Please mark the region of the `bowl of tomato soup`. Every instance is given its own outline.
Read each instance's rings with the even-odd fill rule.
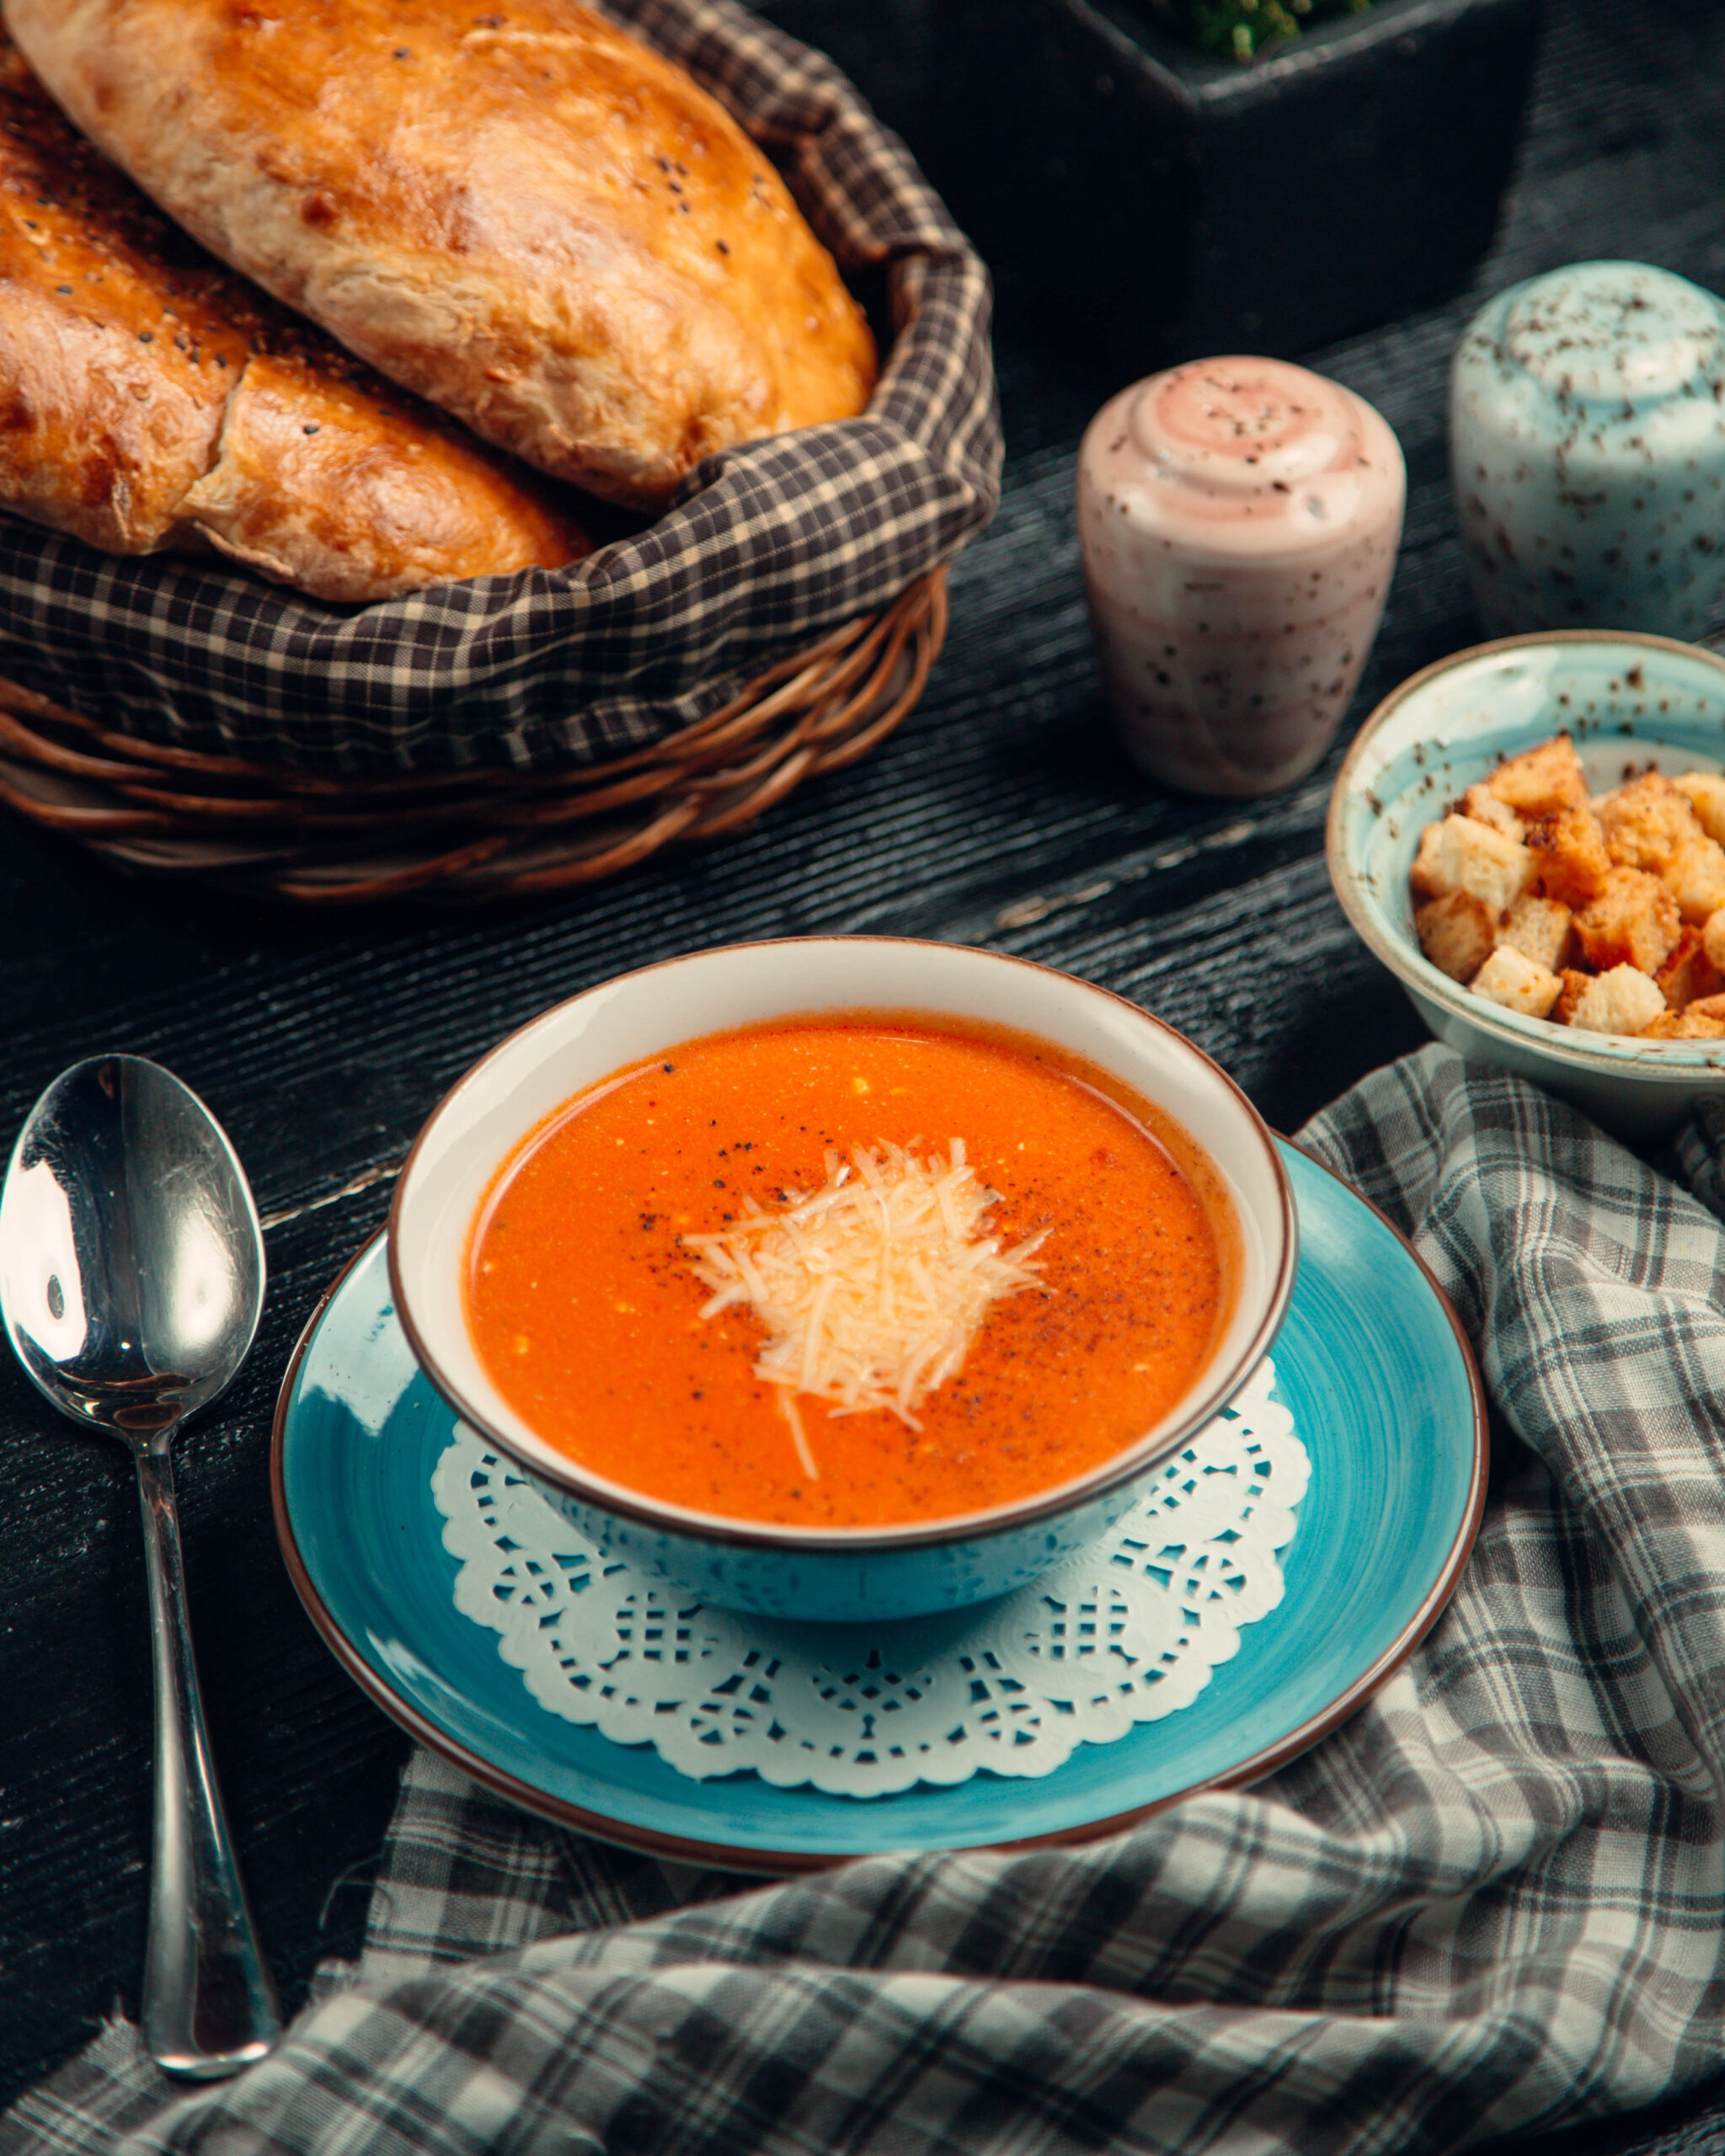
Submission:
[[[1049,969],[969,948],[884,938],[819,938],[704,951],[607,982],[548,1011],[499,1045],[457,1084],[428,1119],[396,1188],[387,1244],[396,1307],[418,1359],[442,1394],[590,1540],[710,1602],[801,1620],[894,1619],[959,1607],[1017,1588],[1106,1529],[1153,1470],[1226,1404],[1267,1351],[1287,1304],[1296,1251],[1291,1193],[1272,1137],[1233,1081],[1181,1034],[1120,997]]]

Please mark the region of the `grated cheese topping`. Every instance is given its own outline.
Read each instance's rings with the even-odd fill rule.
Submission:
[[[819,1477],[794,1399],[798,1393],[825,1400],[834,1414],[886,1410],[919,1429],[916,1409],[959,1369],[992,1302],[1041,1284],[1029,1260],[1049,1231],[1045,1229],[1004,1251],[985,1224],[999,1195],[980,1183],[960,1138],[952,1139],[948,1158],[884,1143],[877,1150],[853,1147],[848,1162],[825,1154],[826,1183],[811,1195],[787,1191],[783,1209],[767,1211],[750,1198],[743,1214],[720,1234],[683,1235],[697,1278],[713,1292],[700,1313],[706,1319],[741,1304],[751,1307],[769,1333],[755,1365],[756,1376],[777,1386],[805,1473]]]

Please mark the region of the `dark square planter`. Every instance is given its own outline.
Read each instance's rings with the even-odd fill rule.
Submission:
[[[932,0],[934,34],[926,60],[927,163],[959,218],[992,260],[1019,269],[1075,336],[1133,371],[1230,350],[1293,355],[1437,302],[1461,285],[1488,244],[1511,167],[1530,77],[1543,0],[1380,0],[1367,13],[1321,25],[1247,66],[1197,56],[1121,0]]]

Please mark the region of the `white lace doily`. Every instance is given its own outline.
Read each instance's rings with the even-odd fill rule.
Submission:
[[[1266,1360],[1237,1399],[1165,1465],[1148,1491],[1101,1540],[1007,1598],[950,1614],[864,1626],[798,1624],[705,1606],[620,1561],[603,1559],[471,1429],[461,1424],[431,1477],[447,1549],[462,1561],[453,1592],[461,1613],[498,1633],[499,1651],[542,1707],[625,1745],[649,1743],[676,1770],[699,1780],[753,1769],[769,1783],[866,1798],[926,1783],[955,1785],[977,1772],[1040,1776],[1060,1764],[1080,1742],[1107,1742],[1189,1704],[1240,1646],[1240,1628],[1277,1606],[1284,1591],[1277,1552],[1291,1539],[1311,1467]]]

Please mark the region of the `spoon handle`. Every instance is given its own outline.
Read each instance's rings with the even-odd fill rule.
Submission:
[[[210,1753],[190,1633],[168,1430],[134,1442],[147,1552],[156,1712],[152,1872],[142,2015],[145,2047],[164,2070],[204,2079],[228,2075],[267,2054],[282,2025],[275,1990],[259,1944],[235,1859]]]

